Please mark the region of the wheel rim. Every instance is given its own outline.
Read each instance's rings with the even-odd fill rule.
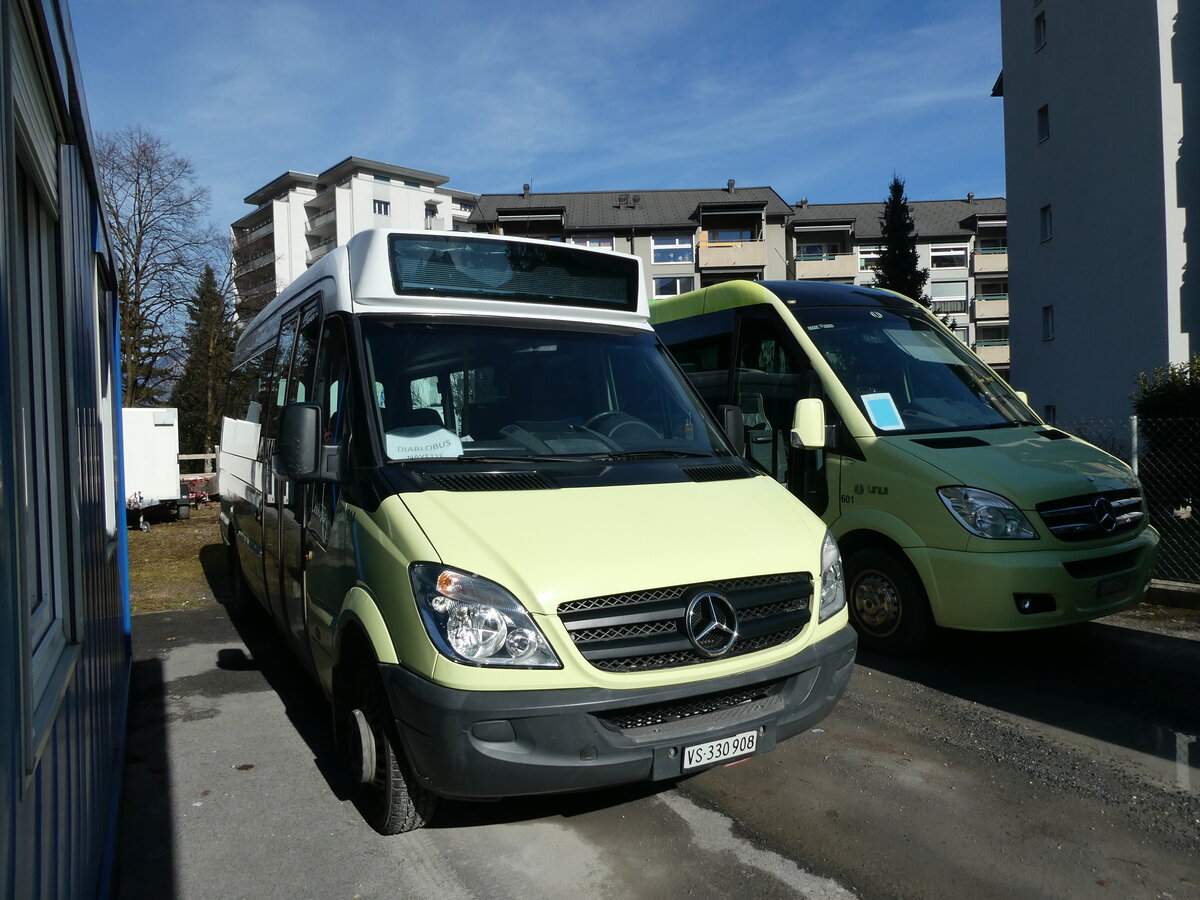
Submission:
[[[854,583],[851,600],[856,619],[864,630],[875,637],[885,637],[894,633],[899,626],[903,610],[901,596],[894,582],[882,572],[870,570],[862,572]]]

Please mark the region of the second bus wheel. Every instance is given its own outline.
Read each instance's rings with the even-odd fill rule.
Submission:
[[[851,620],[863,645],[867,648],[899,654],[915,653],[927,647],[934,635],[934,623],[925,589],[909,562],[894,552],[873,547],[868,547],[852,552],[845,560],[847,599]]]

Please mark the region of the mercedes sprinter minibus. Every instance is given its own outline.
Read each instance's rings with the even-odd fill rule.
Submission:
[[[936,626],[995,631],[1042,628],[1091,619],[1127,608],[1141,599],[1149,581],[1159,536],[1147,522],[1139,480],[1125,463],[1042,421],[1012,389],[923,307],[898,294],[866,287],[809,281],[755,283],[734,281],[652,302],[651,315],[656,329],[709,405],[736,404],[742,411],[748,459],[786,485],[829,524],[843,552],[851,619],[864,645],[909,653],[924,647]],[[792,410],[799,400],[823,402],[829,436],[823,449],[795,448],[789,440]]]
[[[320,260],[250,322],[239,340],[220,450],[221,526],[241,593],[268,609],[279,630],[331,699],[336,733],[368,821],[383,834],[409,830],[427,821],[438,796],[470,799],[584,790],[643,780],[671,779],[761,753],[819,721],[844,692],[857,643],[847,617],[838,547],[819,517],[737,452],[651,329],[641,263],[635,256],[558,243],[476,234],[373,230],[361,233]],[[792,422],[801,443],[824,431],[820,409]],[[741,416],[731,407],[723,412],[740,434]]]

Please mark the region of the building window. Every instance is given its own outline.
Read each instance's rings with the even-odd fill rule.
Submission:
[[[995,280],[978,280],[976,284],[976,298],[982,300],[999,300],[1008,298],[1008,284],[1007,279],[997,279]]]
[[[948,268],[967,268],[967,245],[962,245],[936,245],[931,248],[931,268],[935,269]]]
[[[404,181],[404,186],[408,188],[418,189],[422,186],[418,183],[410,181]]]
[[[858,248],[859,264],[859,271],[864,272],[873,271],[878,263],[879,258],[883,251],[883,247],[876,245],[863,245]]]
[[[967,281],[950,281],[946,282],[930,282],[930,295],[932,303],[932,310],[937,314],[958,313],[965,313],[967,309]]]
[[[577,235],[570,238],[569,242],[575,245],[607,250],[614,250],[614,240],[612,235]]]
[[[436,217],[437,211],[436,207],[432,206],[426,206],[424,214],[426,219],[432,218]]]
[[[1039,142],[1046,141],[1050,135],[1049,109],[1048,104],[1041,107],[1037,110],[1037,133]]]
[[[1040,240],[1044,242],[1048,241],[1053,237],[1052,217],[1052,206],[1048,204],[1040,208]]]
[[[978,345],[1000,345],[1009,343],[1009,324],[979,324],[976,329],[976,341]]]
[[[753,240],[753,232],[749,229],[725,228],[727,229],[711,229],[706,232],[706,241],[711,244],[728,243],[738,243],[749,242]]]
[[[654,279],[654,299],[674,296],[693,290],[694,276],[682,276],[680,277],[666,277]]]
[[[656,236],[652,238],[652,263],[657,264],[692,264],[694,260],[694,252],[691,234],[686,235],[662,236]]]
[[[376,174],[373,175],[373,179],[378,182],[386,183],[390,183],[390,178],[386,175]]]
[[[390,202],[376,199],[373,202],[374,213],[378,215],[390,216]]]
[[[798,243],[796,249],[796,261],[827,261],[832,259],[838,254],[838,247],[834,243],[802,244]]]
[[[996,254],[1007,253],[1007,240],[1006,236],[998,236],[977,239],[977,252],[985,254]]]
[[[1042,306],[1042,339],[1045,341],[1053,340],[1055,336],[1054,309],[1053,305]]]
[[[1034,41],[1035,51],[1040,49],[1046,44],[1046,16],[1045,12],[1041,12],[1034,18]]]

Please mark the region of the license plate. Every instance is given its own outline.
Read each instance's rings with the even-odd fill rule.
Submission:
[[[717,740],[684,748],[683,754],[683,771],[753,754],[756,748],[758,732],[754,730]]]
[[[1097,586],[1097,597],[1104,597],[1124,590],[1128,587],[1130,580],[1130,576],[1125,574],[1100,581]]]

